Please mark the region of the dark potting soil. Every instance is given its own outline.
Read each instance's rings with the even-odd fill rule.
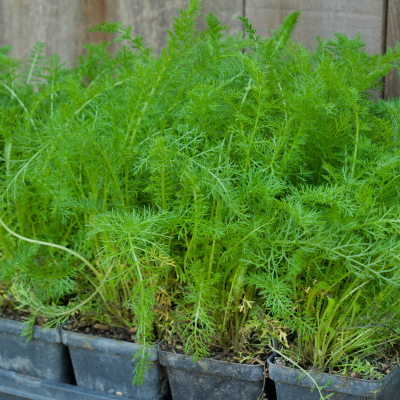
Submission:
[[[96,336],[130,342],[135,342],[134,334],[136,333],[136,329],[132,329],[128,331],[122,328],[117,328],[105,325],[103,325],[91,320],[87,320],[78,314],[78,315],[71,318],[63,327],[63,329],[73,332],[81,333]],[[4,318],[20,322],[28,321],[30,317],[30,312],[25,309],[17,309],[13,307],[12,302],[8,302],[7,304],[0,306],[0,318]],[[48,322],[48,318],[36,317],[35,325],[43,327]]]
[[[26,321],[30,319],[30,312],[24,308],[18,309],[14,307],[14,300],[11,294],[10,294],[6,285],[0,282],[0,295],[2,301],[0,305],[0,317],[20,322]],[[43,327],[47,321],[47,319],[39,317],[36,317],[35,324],[39,326]]]
[[[14,308],[10,305],[4,305],[0,307],[0,317],[20,322],[23,322],[29,320],[30,316],[30,315],[29,311],[22,308],[23,309],[18,309]],[[40,317],[36,317],[36,321],[35,324],[42,327],[46,324],[47,320],[47,319]]]
[[[10,307],[5,306],[1,306],[3,307],[0,307],[0,317],[22,322],[28,320],[29,318],[29,314],[28,312],[24,312],[24,310],[17,310]]]
[[[71,317],[69,321],[63,326],[63,329],[68,331],[90,335],[95,336],[112,339],[129,342],[136,342],[135,337],[136,330],[137,329],[133,328],[128,331],[127,329],[105,325],[92,320],[89,320],[82,316],[78,315]]]
[[[207,359],[254,365],[260,364],[265,365],[268,358],[271,354],[271,350],[263,346],[244,346],[244,345],[235,351],[228,349],[222,349],[217,346],[211,346],[209,350],[210,354],[205,358]],[[178,339],[167,338],[164,343],[160,346],[161,350],[184,355],[191,355],[189,354],[185,354],[183,342]]]

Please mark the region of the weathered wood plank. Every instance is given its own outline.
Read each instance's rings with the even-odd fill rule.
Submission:
[[[366,44],[366,50],[372,53],[384,51],[386,0],[310,0],[246,0],[246,15],[261,36],[268,35],[270,29],[277,29],[286,15],[297,10],[301,12],[298,23],[293,35],[294,40],[300,40],[311,49],[315,49],[317,42],[314,36],[319,36],[325,39],[332,36],[336,32],[342,32],[352,37],[359,31]]]
[[[10,44],[13,48],[11,55],[20,58],[25,58],[30,52],[33,44],[38,41],[46,42],[46,54],[59,53],[63,60],[68,61],[68,65],[72,64],[78,54],[82,54],[84,50],[82,47],[84,43],[106,40],[106,35],[99,32],[89,33],[88,29],[93,25],[107,18],[107,7],[106,0],[60,0],[56,1],[36,0],[0,0],[0,45],[6,45]]]
[[[243,32],[243,27],[242,22],[237,18],[244,15],[244,8],[245,0],[203,0],[202,5],[202,9],[204,16],[211,12],[213,12],[224,25],[228,25],[230,28],[229,33],[235,34],[238,32]],[[199,25],[204,28],[206,23],[202,22],[204,23]]]
[[[113,2],[114,6],[110,8],[109,19],[115,21],[123,20],[124,24],[133,26],[132,33],[136,35],[140,34],[144,39],[145,44],[155,49],[159,49],[167,44],[167,39],[165,30],[172,27],[172,18],[179,16],[179,9],[187,6],[188,2],[185,0],[165,0],[161,2],[157,0],[148,0],[144,1],[136,0],[121,0],[117,2]]]
[[[400,0],[388,0],[387,21],[386,42],[386,46],[395,47],[396,42],[400,41]],[[387,75],[385,82],[385,90],[384,97],[389,98],[398,97],[400,93],[399,74],[397,69]]]
[[[189,5],[189,0],[164,0],[161,2],[158,0],[123,0],[115,1],[109,0],[109,8],[108,19],[114,21],[118,21],[122,19],[125,25],[133,25],[132,33],[135,35],[139,34],[143,36],[145,44],[153,48],[158,51],[167,44],[167,36],[166,29],[172,28],[173,17],[179,17],[179,9],[184,9]],[[241,22],[236,18],[242,13],[243,7],[243,0],[220,0],[217,2],[210,0],[203,0],[201,11],[203,15],[198,18],[198,28],[203,30],[206,26],[204,16],[212,12],[220,19],[222,23],[231,27],[229,32],[234,33],[243,30]]]
[[[158,50],[167,43],[166,29],[172,26],[172,18],[179,15],[179,9],[187,7],[189,0],[61,0],[54,1],[41,0],[0,0],[0,46],[10,44],[13,48],[11,55],[20,58],[27,57],[35,41],[44,41],[47,45],[47,54],[57,53],[66,61],[68,66],[73,65],[77,55],[84,52],[83,45],[89,42],[112,41],[112,36],[97,32],[88,33],[88,29],[100,22],[107,20],[119,21],[123,20],[125,25],[133,25],[132,33],[142,35],[146,44]],[[207,14],[212,10],[225,25],[232,26],[231,32],[242,31],[242,26],[237,17],[242,14],[243,6],[243,0],[221,0],[217,2],[210,0],[204,0],[202,7],[203,14]],[[199,17],[199,28],[205,28],[204,18]]]

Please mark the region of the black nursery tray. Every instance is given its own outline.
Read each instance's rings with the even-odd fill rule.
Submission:
[[[90,390],[69,384],[65,384],[20,374],[11,371],[0,369],[0,399],[3,400],[133,400],[122,396],[112,395],[97,391]]]

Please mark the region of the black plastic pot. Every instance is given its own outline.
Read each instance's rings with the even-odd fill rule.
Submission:
[[[153,347],[149,361],[152,361],[149,371],[145,375],[144,383],[140,386],[132,385],[134,364],[131,359],[140,348],[137,344],[125,342],[62,330],[63,343],[69,347],[77,385],[93,390],[102,391],[111,394],[119,393],[123,396],[140,400],[163,400],[170,399],[169,387],[165,371],[159,364],[157,347]]]
[[[395,400],[400,399],[400,368],[397,364],[391,372],[382,379],[377,381],[373,381],[357,379],[322,373],[323,374],[309,373],[317,383],[320,388],[325,387],[322,391],[324,397],[333,393],[329,400],[365,400],[369,399],[378,400]],[[277,365],[275,362],[276,355],[272,355],[268,360],[270,378],[275,381],[278,400],[319,400],[320,396],[317,389],[311,390],[314,384],[311,379],[299,370]]]
[[[87,389],[72,385],[41,379],[19,374],[11,371],[0,370],[0,399],[3,400],[132,400],[125,397],[107,394],[103,392],[93,391]]]
[[[193,363],[193,357],[159,350],[160,364],[166,367],[171,388],[172,395],[174,400],[243,400],[255,400],[263,398],[263,388],[268,400],[275,399],[274,385],[270,380],[266,380],[266,386],[264,387],[264,365],[249,365],[213,360],[201,359]]]
[[[4,369],[10,370],[40,378],[44,378],[55,381],[68,383],[73,380],[73,374],[71,361],[69,355],[68,348],[63,345],[60,331],[57,329],[46,329],[36,326],[33,329],[33,337],[28,343],[26,337],[20,337],[24,325],[21,322],[0,318],[0,367]]]

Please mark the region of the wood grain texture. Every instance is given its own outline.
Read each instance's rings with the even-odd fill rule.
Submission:
[[[228,25],[230,28],[229,33],[235,34],[238,32],[242,32],[244,31],[242,22],[237,18],[243,15],[245,0],[203,0],[202,5],[202,9],[204,16],[211,12],[213,12],[224,25]],[[206,25],[203,18],[199,25],[201,28],[205,28]]]
[[[387,19],[386,46],[395,47],[396,42],[400,42],[400,0],[388,0]],[[400,94],[399,73],[397,69],[387,75],[385,82],[385,98],[389,98],[398,97]]]
[[[133,25],[133,33],[142,35],[146,44],[158,50],[167,43],[165,30],[172,26],[172,17],[179,15],[179,8],[186,8],[190,0],[0,0],[0,46],[10,44],[13,48],[11,55],[24,59],[30,52],[35,41],[44,41],[47,45],[47,55],[58,53],[69,67],[73,65],[78,54],[84,53],[83,44],[91,42],[112,41],[113,36],[97,32],[88,33],[90,27],[105,20],[118,21],[122,19],[126,25]],[[230,32],[243,32],[242,24],[237,17],[244,14],[248,17],[261,36],[269,34],[270,29],[277,29],[282,22],[285,15],[296,10],[301,10],[299,23],[294,33],[294,39],[303,41],[309,48],[314,49],[317,43],[315,39],[316,35],[326,38],[339,31],[353,37],[359,30],[370,53],[386,50],[386,37],[388,45],[393,46],[400,37],[400,0],[207,0],[203,0],[202,9],[203,15],[213,11],[223,24],[231,26]],[[386,97],[392,97],[399,94],[398,74],[394,73],[386,79]],[[198,28],[205,28],[204,18],[199,18]]]
[[[25,58],[31,51],[33,45],[37,40],[47,43],[46,51],[48,55],[58,53],[68,66],[72,66],[78,54],[84,53],[83,44],[88,43],[96,43],[104,40],[112,42],[113,36],[97,32],[88,33],[88,29],[92,26],[106,20],[111,21],[123,20],[125,25],[133,25],[132,33],[142,35],[146,44],[158,51],[167,43],[166,29],[172,27],[173,17],[179,16],[179,9],[187,7],[190,0],[20,0],[0,0],[0,46],[11,45],[13,49],[11,55],[20,58]],[[243,0],[204,0],[202,6],[203,15],[213,11],[223,24],[232,26],[231,32],[242,31],[242,26],[237,17],[242,14],[243,6]],[[204,18],[199,17],[199,29],[206,26]]]
[[[246,15],[261,36],[268,35],[270,29],[277,29],[286,15],[297,10],[301,12],[298,23],[293,35],[294,40],[300,40],[311,49],[315,49],[317,43],[315,36],[326,38],[332,37],[334,32],[342,32],[352,37],[359,31],[366,44],[366,50],[371,53],[384,51],[386,0],[259,0],[246,0]]]
[[[83,53],[83,44],[89,42],[97,42],[107,39],[106,35],[98,32],[89,33],[88,29],[93,25],[104,20],[107,14],[106,0],[60,0],[56,1],[40,0],[0,0],[0,46],[11,45],[13,49],[11,55],[20,58],[25,58],[30,52],[34,43],[38,41],[46,42],[46,51],[48,55],[58,53],[70,67],[75,60],[77,55]]]
[[[163,0],[162,2],[157,0],[121,0],[113,2],[114,6],[110,9],[110,20],[117,21],[123,19],[125,25],[133,25],[132,34],[143,36],[145,45],[153,48],[157,50],[166,45],[167,41],[166,33],[166,29],[172,27],[173,17],[179,16],[179,8],[186,8],[188,1],[184,0]]]

